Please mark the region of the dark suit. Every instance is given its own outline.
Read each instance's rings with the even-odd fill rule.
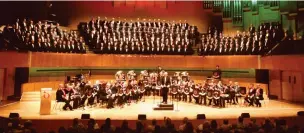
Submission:
[[[258,107],[262,107],[261,106],[260,100],[264,100],[263,95],[263,89],[259,88],[256,89],[255,99],[255,103]]]
[[[253,33],[257,32],[255,30],[255,26],[254,28],[253,26],[249,28],[249,31],[252,36],[253,34]]]
[[[256,94],[256,89],[254,88],[250,88],[248,94],[248,95],[249,96],[245,97],[245,101],[249,103],[249,106],[253,106],[254,98],[255,92]]]
[[[170,79],[167,75],[167,77],[163,77],[162,76],[161,83],[163,86],[161,89],[162,92],[163,102],[167,103],[168,95],[169,88],[166,86],[170,85]]]
[[[35,52],[36,51],[36,47],[34,43],[30,43],[29,48],[29,50]]]
[[[71,93],[70,92],[66,93],[68,92],[63,92],[66,90],[57,90],[56,95],[56,101],[59,102],[65,102],[65,106],[64,104],[63,108],[65,111],[67,107],[68,108],[71,110],[72,110],[72,106],[70,104],[70,100],[68,100],[62,97],[64,96],[68,96],[69,98]]]

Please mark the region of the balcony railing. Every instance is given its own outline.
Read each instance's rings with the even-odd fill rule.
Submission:
[[[212,9],[213,5],[213,1],[204,1],[203,4],[203,8],[206,9]]]
[[[223,6],[223,1],[214,1],[213,4],[213,11],[214,13],[218,13],[222,12]]]

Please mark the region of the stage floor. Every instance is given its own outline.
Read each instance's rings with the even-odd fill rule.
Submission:
[[[262,108],[252,107],[245,107],[238,105],[229,105],[225,108],[217,108],[209,106],[199,105],[193,104],[195,103],[178,102],[178,109],[175,101],[174,106],[175,110],[171,111],[154,111],[153,109],[159,101],[158,97],[154,102],[153,97],[145,98],[145,102],[131,103],[130,107],[127,105],[123,108],[118,107],[111,109],[107,109],[104,107],[95,107],[84,110],[80,109],[72,111],[62,111],[58,110],[54,111],[51,115],[39,115],[40,102],[18,102],[9,104],[5,106],[0,107],[0,116],[8,117],[10,112],[15,112],[20,114],[23,119],[67,119],[80,118],[81,114],[86,113],[91,115],[91,118],[104,120],[104,119],[109,117],[114,120],[136,120],[139,113],[140,114],[146,114],[148,119],[155,119],[162,120],[165,116],[170,118],[174,120],[180,120],[187,116],[190,119],[196,119],[196,114],[206,114],[206,119],[222,119],[237,118],[242,113],[250,113],[251,117],[285,117],[296,116],[298,111],[304,111],[304,105],[300,104],[289,103],[275,100],[265,100],[262,104]]]

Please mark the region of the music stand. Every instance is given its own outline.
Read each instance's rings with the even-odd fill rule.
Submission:
[[[179,100],[177,97],[176,101],[177,99],[176,103],[176,107],[174,111],[179,112],[178,106]]]
[[[145,96],[146,90],[144,88],[144,91],[142,95],[143,95],[144,100],[141,102],[145,102]],[[144,85],[143,87],[145,87]]]

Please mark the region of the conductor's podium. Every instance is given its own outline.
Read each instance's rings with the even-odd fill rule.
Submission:
[[[161,103],[156,106],[158,107],[154,107],[153,110],[174,110],[174,104],[173,103],[165,104]]]

